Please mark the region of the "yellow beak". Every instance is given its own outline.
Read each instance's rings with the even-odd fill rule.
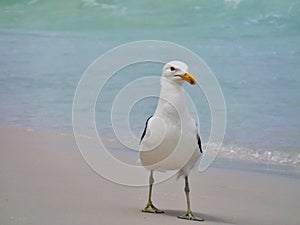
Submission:
[[[195,85],[196,84],[196,80],[193,75],[192,75],[188,72],[184,73],[186,74],[180,75],[179,75],[182,79],[188,82],[192,85]]]

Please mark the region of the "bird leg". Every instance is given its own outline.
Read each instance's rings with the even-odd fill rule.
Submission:
[[[149,178],[149,192],[148,201],[146,206],[142,211],[142,212],[153,213],[164,213],[164,211],[160,210],[154,206],[151,199],[152,193],[152,189],[154,181],[153,175],[153,171],[151,170]]]
[[[204,219],[194,216],[192,213],[190,205],[190,200],[189,195],[190,191],[188,179],[188,176],[186,176],[185,179],[185,188],[184,188],[186,196],[187,202],[187,213],[185,215],[179,216],[178,217],[178,218],[183,219],[198,221],[204,221]]]

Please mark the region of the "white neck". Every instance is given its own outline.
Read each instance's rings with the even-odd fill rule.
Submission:
[[[182,86],[182,83],[177,83],[163,77],[161,79],[161,85],[160,98],[154,115],[159,117],[164,116],[165,118],[174,119],[178,119],[179,113],[181,118],[189,117],[190,115],[187,108],[185,99],[185,95],[184,90]]]

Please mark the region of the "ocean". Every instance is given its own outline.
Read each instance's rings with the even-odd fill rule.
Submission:
[[[209,66],[216,76],[224,95],[227,111],[227,124],[225,136],[220,156],[225,158],[224,163],[228,165],[237,161],[239,166],[245,162],[262,163],[266,165],[285,166],[300,171],[300,2],[296,0],[185,0],[156,0],[150,1],[92,0],[54,1],[30,0],[2,0],[0,7],[0,127],[18,127],[32,129],[50,129],[65,133],[72,133],[72,104],[76,88],[82,76],[90,64],[98,57],[119,45],[142,40],[159,40],[171,42],[184,46],[200,56]],[[131,65],[116,72],[106,85],[95,107],[97,128],[100,136],[122,148],[112,129],[111,116],[112,103],[121,89],[134,80],[149,76],[160,76],[163,64],[158,62],[147,62]],[[143,130],[145,120],[154,112],[157,98],[150,97],[136,103],[129,113],[129,122],[132,133],[138,138]],[[204,95],[185,85],[195,104],[199,118],[200,132],[204,144],[208,142],[211,126],[210,109]],[[143,87],[137,90],[137,95],[143,92]]]

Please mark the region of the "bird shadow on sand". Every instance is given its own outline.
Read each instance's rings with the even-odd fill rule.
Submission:
[[[202,214],[193,212],[194,215],[196,216],[204,219],[204,221],[217,223],[226,224],[235,224],[233,223],[225,220],[221,218],[216,217],[211,215],[200,213]],[[165,213],[161,215],[164,215],[177,218],[178,216],[183,215],[187,212],[186,211],[176,210],[165,210]]]

